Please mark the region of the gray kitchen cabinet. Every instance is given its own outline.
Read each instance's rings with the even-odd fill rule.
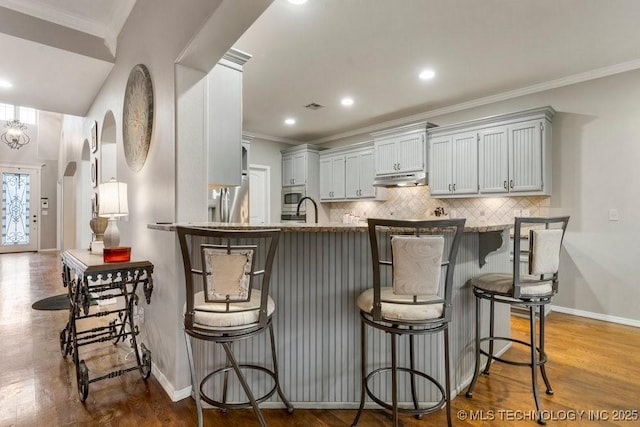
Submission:
[[[320,200],[328,200],[345,199],[345,155],[323,156],[321,153],[320,158]]]
[[[375,176],[373,143],[369,142],[326,150],[320,153],[320,186],[321,198],[322,202],[341,201],[355,201],[363,199],[386,200],[386,189],[373,186]]]
[[[282,187],[304,186],[306,195],[315,199],[319,196],[319,147],[308,144],[301,144],[303,145],[294,146],[281,151],[282,169]]]
[[[372,133],[374,141],[375,175],[379,176],[396,175],[406,173],[417,172],[426,170],[426,134],[427,122],[423,122],[415,124],[378,132]]]
[[[551,195],[551,131],[552,119],[555,112],[551,106],[485,118],[457,124],[429,129],[429,143],[430,171],[429,182],[431,195],[443,198],[500,195],[526,196],[533,195]],[[477,160],[473,162],[474,155]]]
[[[241,185],[242,167],[242,85],[243,65],[251,56],[231,48],[206,77],[205,132],[207,143],[207,181],[210,186],[237,186]]]
[[[430,142],[430,171],[429,182],[431,195],[473,195],[478,193],[478,169],[477,132],[463,132],[444,136],[434,137]]]

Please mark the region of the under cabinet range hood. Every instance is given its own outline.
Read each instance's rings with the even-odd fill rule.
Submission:
[[[418,172],[401,174],[396,175],[376,176],[373,186],[380,187],[391,187],[414,186],[428,185],[428,174],[423,171]]]

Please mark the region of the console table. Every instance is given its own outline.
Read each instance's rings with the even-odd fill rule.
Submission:
[[[101,254],[97,255],[85,250],[67,250],[62,255],[62,275],[63,285],[67,288],[70,305],[68,323],[60,333],[60,344],[63,357],[72,354],[75,366],[78,392],[82,401],[86,400],[90,383],[119,376],[137,369],[145,380],[149,377],[151,370],[151,353],[142,343],[139,348],[136,338],[140,331],[134,321],[134,307],[138,305],[139,298],[136,292],[140,285],[149,304],[153,287],[152,274],[154,265],[145,260],[134,260],[127,262],[105,263]],[[97,343],[111,341],[114,345],[121,341],[128,339],[136,358],[136,366],[122,368],[94,378],[89,379],[89,370],[84,360],[80,356],[80,347]],[[78,325],[79,320],[113,315],[111,320],[104,325],[81,330]],[[118,304],[118,308],[106,310],[90,310],[91,303],[113,299],[122,298],[123,304]]]

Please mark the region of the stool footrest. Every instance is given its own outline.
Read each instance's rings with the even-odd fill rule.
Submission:
[[[415,375],[425,379],[437,387],[441,395],[439,401],[428,407],[412,408],[406,408],[398,407],[398,413],[416,415],[426,415],[441,409],[446,403],[445,391],[441,384],[434,378],[421,371],[409,369],[409,368],[398,367],[396,371]],[[366,394],[376,403],[387,410],[394,410],[392,405],[381,400],[373,393],[369,387],[369,381],[376,375],[385,372],[393,371],[391,367],[382,367],[371,372],[366,376],[365,385]]]
[[[492,358],[492,360],[512,365],[519,366],[524,366],[531,367],[531,362],[521,362],[505,359],[494,355],[490,355],[486,350],[480,349],[479,352],[484,355]],[[530,343],[520,340],[514,338],[506,337],[485,337],[480,339],[481,342],[484,342],[497,340],[508,341],[514,343],[523,345],[529,347],[533,346]],[[536,346],[536,349],[539,354],[539,359],[536,366],[544,365],[547,361],[547,357],[545,352],[541,351],[539,347]]]
[[[227,367],[220,368],[206,375],[200,383],[200,396],[202,400],[213,406],[223,409],[235,409],[252,407],[251,402],[236,402],[232,403],[219,401],[214,399],[207,395],[203,389],[205,384],[215,376],[222,373],[229,372],[235,374],[233,367],[229,366]],[[273,387],[264,395],[255,399],[256,403],[260,403],[270,398],[277,391],[277,384],[275,372],[267,368],[261,366],[246,364],[237,365],[242,369],[258,370],[270,376],[274,383]]]

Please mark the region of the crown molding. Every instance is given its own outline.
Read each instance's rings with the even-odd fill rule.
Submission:
[[[315,144],[320,144],[358,135],[379,131],[391,127],[401,126],[411,122],[422,121],[438,116],[448,114],[515,98],[544,91],[575,84],[634,70],[640,69],[640,58],[630,61],[585,72],[529,86],[522,88],[493,95],[413,115],[380,123],[366,127],[310,141],[309,142]]]
[[[302,141],[283,138],[255,132],[248,130],[243,130],[243,132],[249,133],[256,139],[260,139],[269,141],[273,142],[282,143],[293,145],[298,145],[306,143]]]

